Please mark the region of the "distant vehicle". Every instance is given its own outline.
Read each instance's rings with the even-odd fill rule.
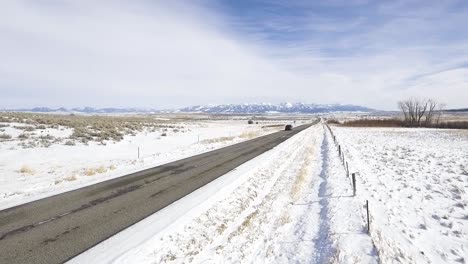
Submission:
[[[293,129],[293,126],[289,124],[290,125],[286,125],[285,127],[285,131],[289,131]]]
[[[248,123],[249,124],[254,124],[254,121],[253,120],[249,120]]]

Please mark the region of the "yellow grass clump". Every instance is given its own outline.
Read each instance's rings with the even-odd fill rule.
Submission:
[[[84,175],[89,176],[93,176],[97,174],[101,174],[106,172],[109,170],[104,166],[100,166],[96,168],[85,168],[84,171]]]
[[[20,173],[25,174],[31,175],[35,174],[35,170],[30,167],[27,165],[23,165],[19,170]]]
[[[306,151],[306,155],[304,161],[304,162],[295,180],[291,189],[290,194],[295,202],[298,198],[300,193],[306,181],[307,175],[309,173],[309,169],[312,155],[313,155],[313,150],[310,146]]]
[[[77,180],[77,177],[74,175],[64,178],[65,181],[73,181]]]

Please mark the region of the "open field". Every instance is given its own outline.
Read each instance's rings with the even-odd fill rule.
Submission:
[[[351,173],[357,174],[357,196],[353,197],[351,183],[342,164],[332,137],[321,123],[300,133],[269,151],[250,161],[77,257],[72,263],[96,261],[110,263],[250,262],[383,263],[467,263],[468,250],[468,153],[468,130],[454,130],[421,128],[345,127],[334,124],[330,125],[343,151]],[[2,123],[5,137],[0,144],[0,209],[106,180],[283,129],[286,122],[300,124],[314,118],[275,116],[256,117],[253,126],[246,123],[252,116],[163,115],[139,117],[100,117],[124,124],[129,120],[142,120],[132,134],[123,124],[123,139],[76,141],[74,145],[64,144],[74,132],[74,126],[43,125],[52,137],[64,139],[46,146],[24,147],[19,136],[23,129],[17,127],[30,124],[16,120]],[[362,118],[364,114],[333,114],[326,117],[340,122]],[[367,199],[370,205],[371,232],[367,234],[364,204]],[[466,115],[444,116],[444,120],[464,120]],[[395,116],[368,116],[364,118],[391,118]],[[42,138],[31,137],[37,142]]]
[[[468,151],[468,130],[460,130],[393,128],[348,128],[337,126],[331,126],[342,147],[351,172],[357,172],[358,194],[359,199],[368,199],[371,205],[371,234],[383,263],[466,263],[468,254]]]
[[[23,113],[0,113],[3,122],[0,122],[2,133],[7,136],[0,141],[0,208],[4,208],[57,193],[98,182],[200,153],[277,131],[282,129],[282,124],[293,121],[285,119],[271,119],[259,121],[259,124],[248,125],[247,121],[250,117],[232,117],[228,119],[216,116],[211,120],[204,116],[165,115],[161,116],[72,116]],[[270,126],[281,123],[280,127]],[[297,123],[304,122],[297,119]]]

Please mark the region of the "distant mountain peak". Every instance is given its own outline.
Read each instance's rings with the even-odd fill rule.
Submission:
[[[1,111],[33,112],[50,113],[72,113],[95,114],[108,114],[131,113],[152,113],[163,112],[167,113],[176,112],[194,113],[221,114],[266,114],[273,113],[306,114],[326,113],[337,112],[371,112],[375,110],[366,107],[353,105],[329,104],[310,104],[299,102],[294,103],[286,102],[276,104],[265,102],[260,103],[225,104],[218,104],[200,105],[188,107],[176,110],[168,110],[164,111],[153,109],[131,108],[105,108],[79,107],[68,109],[63,107],[59,108],[37,107],[29,109],[2,109]]]
[[[220,113],[233,114],[252,114],[275,113],[300,113],[307,114],[337,112],[370,112],[375,110],[365,107],[353,105],[330,104],[332,105],[311,104],[307,104],[299,102],[295,103],[286,102],[277,104],[265,103],[253,103],[233,104],[213,105],[213,104],[204,106],[200,105],[179,109],[180,112],[193,113],[215,113],[222,114]]]

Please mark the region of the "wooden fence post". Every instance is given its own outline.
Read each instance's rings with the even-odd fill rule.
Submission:
[[[341,147],[342,146],[338,145],[338,149],[340,158],[341,158]]]
[[[353,192],[353,196],[357,195],[356,194],[356,182],[355,173],[352,173],[352,180]]]
[[[369,208],[369,204],[368,200],[366,200],[366,204],[367,218],[367,229],[369,235],[370,233],[370,223]]]
[[[349,169],[348,162],[346,162],[346,169],[347,177],[349,177]]]

